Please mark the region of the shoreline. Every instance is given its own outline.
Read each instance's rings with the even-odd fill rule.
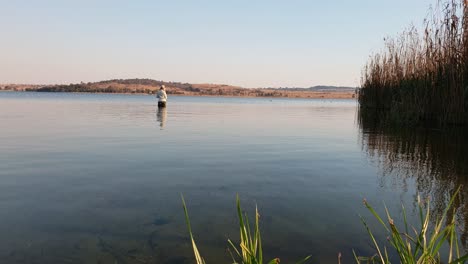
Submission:
[[[197,94],[174,94],[168,93],[168,96],[173,96],[190,97],[188,96],[197,97],[207,97],[230,98],[266,98],[273,99],[271,98],[282,99],[343,99],[356,100],[356,93],[352,92],[305,92],[308,94],[301,96],[302,95],[296,96],[256,96],[224,95],[219,95]],[[0,92],[38,93],[62,93],[85,94],[109,94],[132,95],[142,95],[155,96],[151,93],[142,93],[108,92],[52,92],[30,91],[24,91],[4,90],[0,90]]]

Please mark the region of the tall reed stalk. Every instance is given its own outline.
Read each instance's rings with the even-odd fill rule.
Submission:
[[[425,27],[424,31],[421,35],[414,26],[396,38],[389,38],[385,40],[385,50],[371,57],[363,71],[361,79],[361,89],[358,98],[361,108],[385,113],[387,118],[396,121],[412,123],[423,122],[434,122],[440,124],[468,124],[468,5],[467,0],[449,0],[444,2],[439,1],[435,9],[431,10],[431,15],[424,21]]]

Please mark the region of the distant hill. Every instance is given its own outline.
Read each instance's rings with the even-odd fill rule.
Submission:
[[[105,81],[59,85],[0,85],[0,89],[7,90],[47,92],[77,92],[100,93],[139,93],[152,94],[157,92],[161,85],[165,85],[168,94],[177,95],[204,96],[229,96],[252,97],[282,97],[305,98],[355,98],[355,88],[347,87],[321,86],[316,86],[308,88],[246,88],[235,86],[220,84],[195,84],[176,82],[171,82],[149,79],[114,79]]]

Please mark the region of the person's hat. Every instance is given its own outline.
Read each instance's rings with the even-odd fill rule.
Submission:
[[[163,85],[161,85],[160,89],[165,89],[165,86]]]

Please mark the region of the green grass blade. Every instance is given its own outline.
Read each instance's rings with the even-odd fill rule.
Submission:
[[[194,240],[192,231],[188,214],[188,212],[185,201],[183,195],[181,195],[182,202],[185,215],[186,222],[188,229],[192,245],[192,246],[196,261],[197,264],[205,264],[205,262],[203,258],[201,256],[196,245],[195,240]]]
[[[404,222],[405,228],[405,233],[407,234],[409,233],[408,224],[406,212],[405,206],[402,203],[402,210]]]
[[[242,255],[238,250],[231,240],[229,239],[228,238],[228,242],[231,246],[233,250],[234,248],[235,253],[242,259]]]
[[[306,257],[302,260],[298,262],[295,263],[297,264],[305,264],[311,257],[312,256],[308,256]]]
[[[263,254],[261,238],[260,230],[259,225],[259,220],[260,216],[258,212],[258,208],[256,205],[255,215],[256,213],[255,222],[255,228],[256,244],[258,244],[258,261],[259,263],[263,263]]]
[[[382,262],[382,263],[386,263],[384,261],[384,259],[379,246],[374,237],[369,227],[365,221],[362,217],[360,217],[362,222],[364,225],[368,233],[372,240],[376,250],[377,250],[378,255]]]
[[[382,225],[387,231],[387,232],[391,232],[390,231],[382,219],[379,215],[373,208],[366,200],[364,200],[364,204],[366,207],[374,216]]]
[[[234,256],[229,248],[228,247],[228,251],[230,255],[232,260],[232,264],[238,264]]]
[[[242,255],[242,261],[246,261],[248,257],[248,254],[245,253],[243,249],[243,244],[244,246],[244,248],[248,240],[247,231],[245,227],[244,219],[240,203],[240,199],[238,195],[237,195],[236,199],[237,207],[237,211],[239,220],[240,236],[240,243]]]
[[[360,264],[360,261],[354,250],[353,251],[352,250],[353,254],[355,260],[357,264]]]

